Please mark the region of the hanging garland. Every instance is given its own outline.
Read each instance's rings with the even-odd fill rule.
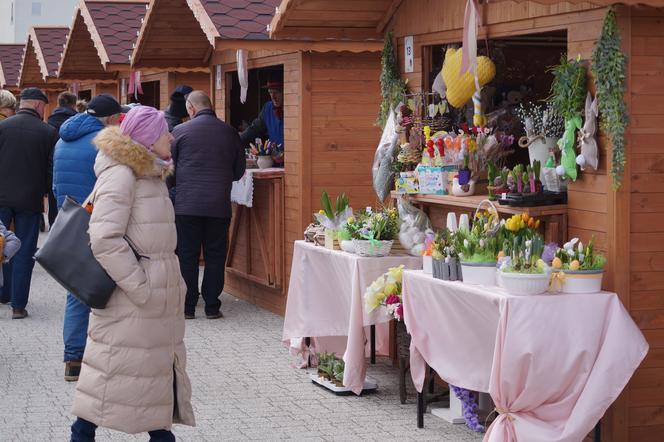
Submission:
[[[625,132],[628,121],[626,105],[624,100],[627,58],[621,49],[621,40],[616,20],[614,7],[610,7],[604,21],[601,35],[593,51],[591,69],[594,76],[600,114],[601,129],[606,132],[611,140],[613,148],[612,165],[611,172],[613,180],[613,185],[616,190],[621,186],[625,164]]]
[[[380,78],[382,100],[377,124],[383,129],[387,120],[390,108],[396,109],[397,106],[402,99],[402,95],[406,92],[406,83],[401,78],[398,64],[395,55],[393,44],[392,45],[393,35],[391,31],[385,37],[381,60],[381,64],[382,70]]]

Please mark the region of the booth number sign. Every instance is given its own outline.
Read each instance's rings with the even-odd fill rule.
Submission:
[[[405,72],[410,73],[414,72],[414,59],[413,54],[414,50],[413,45],[413,36],[404,36],[405,60]]]

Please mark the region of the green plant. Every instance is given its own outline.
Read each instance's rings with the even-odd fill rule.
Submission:
[[[330,220],[334,220],[337,216],[345,211],[349,204],[349,198],[343,193],[337,197],[334,209],[332,206],[329,196],[326,191],[323,191],[320,198],[321,204],[322,209],[324,213]]]
[[[557,250],[555,256],[552,266],[555,269],[570,270],[574,271],[579,270],[599,270],[603,269],[606,263],[606,258],[602,255],[595,252],[594,247],[594,235],[586,246],[577,238],[574,238]]]
[[[605,18],[601,34],[593,51],[591,69],[595,79],[596,93],[600,114],[600,125],[603,131],[607,133],[613,146],[612,163],[611,171],[615,190],[620,187],[625,164],[625,131],[629,120],[624,99],[627,57],[621,49],[621,40],[613,7],[610,7]]]
[[[554,79],[551,88],[551,94],[548,101],[557,114],[568,120],[581,115],[584,104],[586,92],[586,70],[579,56],[574,60],[568,60],[566,55],[563,54],[559,65],[553,66],[548,70],[553,73]]]
[[[382,99],[379,116],[377,122],[380,127],[384,127],[391,109],[395,109],[401,100],[403,95],[406,91],[406,82],[401,79],[399,68],[395,55],[393,44],[393,35],[390,31],[385,37],[381,60],[381,64],[382,70],[380,78]]]
[[[496,262],[498,253],[503,243],[504,234],[504,230],[499,222],[495,212],[484,210],[477,213],[474,218],[472,226],[470,230],[464,228],[460,229],[455,232],[451,241],[455,250],[458,251],[463,262],[479,263]]]
[[[511,241],[506,241],[504,249],[506,254],[510,258],[507,264],[501,267],[501,270],[510,273],[520,273],[539,274],[544,273],[545,265],[541,258],[544,248],[544,242],[543,237],[539,234],[535,233],[530,239],[525,236],[519,235],[514,235]]]

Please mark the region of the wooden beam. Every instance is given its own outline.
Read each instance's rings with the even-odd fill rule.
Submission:
[[[377,32],[374,27],[366,28],[336,27],[296,27],[286,26],[277,33],[273,35],[273,40],[309,40],[313,41],[320,40],[340,40],[363,41],[372,41],[370,40],[382,41],[383,35]]]
[[[269,40],[224,40],[218,39],[215,48],[216,51],[244,49],[249,50],[272,50],[295,51],[330,52],[340,52],[344,51],[355,52],[380,52],[383,48],[383,41],[377,41],[358,42],[350,41],[313,41]]]
[[[269,25],[269,32],[270,38],[285,26],[286,16],[290,10],[293,10],[299,1],[297,0],[282,0],[282,2],[277,8],[274,17]]]
[[[404,0],[393,0],[385,13],[383,17],[379,22],[376,28],[376,33],[382,34],[387,25],[396,12]]]

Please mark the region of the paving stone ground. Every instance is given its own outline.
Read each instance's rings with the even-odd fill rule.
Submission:
[[[197,420],[196,428],[177,426],[173,430],[180,441],[302,440],[315,441],[427,440],[463,442],[478,442],[482,438],[462,425],[451,425],[429,414],[425,415],[425,429],[417,429],[415,397],[411,385],[408,404],[400,405],[398,398],[397,373],[386,358],[378,358],[377,365],[369,367],[368,374],[379,382],[379,391],[371,395],[338,397],[312,384],[306,371],[290,368],[290,356],[280,341],[283,318],[227,295],[223,295],[224,319],[210,321],[198,310],[199,319],[188,321],[185,342],[188,349],[188,369],[193,389],[193,403]],[[11,309],[0,305],[0,442],[17,441],[68,441],[72,417],[69,412],[75,385],[63,381],[62,345],[62,321],[65,291],[36,265],[28,309],[31,317],[20,321],[10,319]],[[97,441],[147,441],[147,435],[133,436],[101,429],[97,433]]]

